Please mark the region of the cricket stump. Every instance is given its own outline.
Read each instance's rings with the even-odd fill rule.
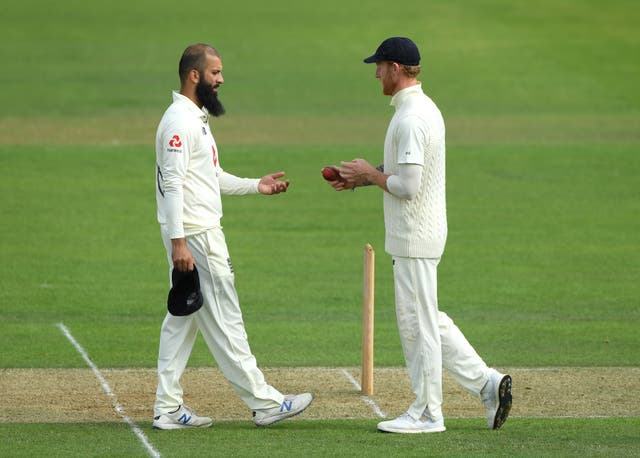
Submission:
[[[369,396],[373,394],[373,354],[374,332],[374,280],[375,252],[370,244],[366,244],[364,248],[364,258],[363,262],[364,268],[363,291],[362,353],[361,389],[363,394]]]

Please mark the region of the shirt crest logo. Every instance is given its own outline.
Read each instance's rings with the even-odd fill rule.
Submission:
[[[169,142],[169,146],[172,147],[179,148],[182,146],[182,142],[179,136],[180,135],[174,135]]]

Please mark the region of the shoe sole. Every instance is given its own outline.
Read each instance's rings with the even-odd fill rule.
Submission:
[[[389,428],[385,429],[378,427],[378,431],[385,433],[409,434],[419,434],[443,432],[446,431],[446,426],[435,428],[431,428],[427,430],[413,430],[399,429]]]
[[[507,419],[512,406],[512,380],[509,375],[505,375],[499,383],[498,394],[499,405],[494,418],[492,430],[500,429]]]
[[[314,398],[312,397],[308,404],[301,409],[295,412],[287,412],[287,414],[277,417],[271,417],[274,419],[267,422],[265,423],[261,422],[262,423],[253,422],[259,427],[268,426],[280,421],[296,416],[300,414],[306,410],[312,402]]]

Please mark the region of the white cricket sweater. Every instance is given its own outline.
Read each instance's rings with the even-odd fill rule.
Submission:
[[[259,179],[239,178],[223,171],[220,164],[217,147],[208,123],[208,113],[205,107],[201,109],[188,98],[174,91],[172,104],[168,107],[161,120],[156,133],[156,193],[158,222],[162,225],[166,225],[171,239],[197,234],[211,228],[220,227],[220,221],[223,216],[221,198],[221,194],[245,194],[258,193]]]
[[[383,200],[385,227],[385,251],[393,256],[424,258],[439,258],[443,254],[447,236],[446,199],[445,192],[445,127],[441,113],[433,101],[422,92],[421,84],[402,89],[392,97],[391,104],[396,110],[387,130],[384,147],[384,170],[386,174],[399,175],[399,164],[418,164],[424,166],[418,193],[414,198],[409,200],[400,198],[385,191]]]

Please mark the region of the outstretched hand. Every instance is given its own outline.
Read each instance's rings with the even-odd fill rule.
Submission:
[[[285,172],[278,172],[263,176],[258,185],[258,190],[261,194],[268,195],[278,194],[284,192],[286,192],[290,184],[289,180],[278,180],[285,175]]]

